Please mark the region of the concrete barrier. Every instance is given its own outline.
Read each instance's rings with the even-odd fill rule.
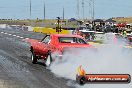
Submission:
[[[4,24],[0,24],[0,28],[7,29],[5,28],[10,28],[16,30],[29,31],[37,32],[47,34],[72,34],[72,31],[68,30],[66,30],[62,29],[61,32],[58,33],[56,30],[57,29],[43,27],[36,27],[28,26],[22,25],[24,26],[20,25],[10,25]]]
[[[0,28],[4,28],[2,29],[9,27],[7,24],[0,24]]]
[[[52,28],[38,27],[34,27],[33,30],[35,32],[43,33],[50,34],[57,34],[59,33],[55,31],[57,30]],[[61,33],[60,31],[59,34],[71,34],[71,31],[62,29]]]
[[[29,26],[25,26],[28,28],[28,31],[33,31],[33,27]]]

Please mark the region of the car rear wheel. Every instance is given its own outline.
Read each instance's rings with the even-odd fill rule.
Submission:
[[[33,64],[36,64],[37,62],[37,58],[34,52],[35,51],[31,51],[31,59]]]
[[[51,53],[49,53],[46,59],[45,64],[47,67],[51,65],[52,61],[52,58]]]

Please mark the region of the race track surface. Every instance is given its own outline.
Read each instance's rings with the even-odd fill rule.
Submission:
[[[17,30],[13,29],[0,29],[0,88],[72,88],[69,86],[67,86],[67,80],[62,78],[57,77],[47,69],[46,68],[42,63],[38,64],[32,64],[31,61],[30,56],[31,54],[29,50],[29,44],[23,41],[23,39],[28,38],[38,39],[42,39],[45,35],[43,34],[30,32]]]

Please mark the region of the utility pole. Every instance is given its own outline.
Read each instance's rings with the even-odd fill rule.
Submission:
[[[63,22],[65,18],[65,10],[63,6]]]
[[[92,19],[92,2],[91,4],[92,0],[89,0],[89,18]]]
[[[93,23],[92,21],[93,25],[93,30],[96,31],[94,19],[95,19],[95,4],[94,0],[92,0],[93,7],[91,8],[93,8],[92,17]]]
[[[87,3],[88,1],[89,7],[89,17],[92,21],[94,18],[94,0],[86,0]]]
[[[80,19],[80,15],[79,17],[80,13],[80,9],[79,0],[77,0],[77,18]]]
[[[95,13],[95,4],[94,0],[92,0],[93,4],[93,11],[92,18],[94,21]]]
[[[31,19],[31,13],[32,9],[31,6],[32,8],[31,0],[30,1],[30,21]]]
[[[84,19],[84,0],[82,0],[82,4],[83,14],[83,21]]]
[[[44,21],[46,18],[45,14],[46,16],[45,9],[45,0],[44,2]]]
[[[31,25],[31,21],[32,11],[32,7],[31,0],[30,1],[30,18],[29,23],[30,21],[30,27]]]

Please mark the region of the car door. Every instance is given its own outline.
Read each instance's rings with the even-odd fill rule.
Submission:
[[[46,55],[48,53],[50,41],[51,41],[50,35],[48,35],[44,37],[41,42],[38,43],[40,44],[39,51],[40,55]]]

